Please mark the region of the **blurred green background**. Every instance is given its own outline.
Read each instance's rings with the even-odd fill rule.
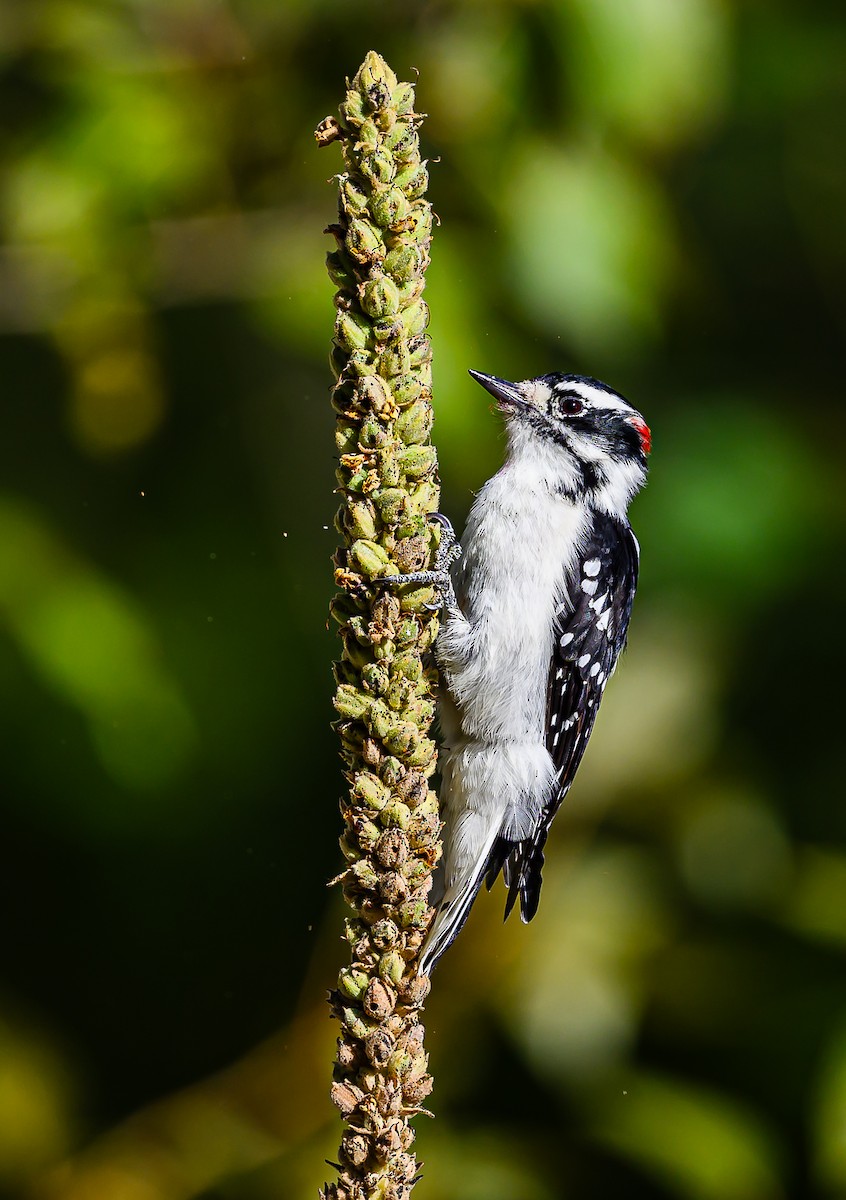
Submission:
[[[334,632],[326,629],[335,502],[327,357],[333,308],[324,266],[338,148],[317,152],[311,136],[370,47],[418,85],[438,228],[429,280],[444,507],[460,527],[473,492],[501,461],[501,432],[467,366],[517,379],[561,368],[598,375],[633,399],[655,431],[651,484],[632,509],[644,559],[629,651],[608,696],[580,778],[554,828],[540,913],[530,928],[501,923],[503,889],[480,899],[465,933],[439,969],[427,1011],[437,1121],[418,1120],[422,1200],[764,1199],[846,1196],[846,807],[843,802],[843,339],[846,314],[846,12],[841,4],[705,0],[449,0],[388,5],[360,0],[10,0],[0,10],[2,127],[0,290],[0,635],[3,936],[0,993],[0,1196],[63,1200],[279,1200],[316,1194],[341,1129],[327,1098],[334,1035],[323,999],[343,958],[340,899],[324,885],[338,869],[340,767],[329,723]]]

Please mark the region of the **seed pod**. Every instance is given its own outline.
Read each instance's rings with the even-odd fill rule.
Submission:
[[[343,684],[337,688],[334,704],[340,715],[354,720],[362,718],[369,712],[372,702],[371,698],[364,695],[351,685]]]
[[[351,256],[359,262],[366,264],[376,261],[384,256],[384,244],[376,229],[370,222],[363,219],[350,220],[345,244]]]
[[[369,577],[374,577],[382,573],[389,560],[387,554],[379,543],[365,539],[359,539],[353,543],[350,549],[350,556],[362,573]]]
[[[410,211],[409,201],[404,192],[399,188],[392,186],[375,186],[368,202],[368,209],[375,224],[383,229],[389,229],[408,218]]]
[[[365,1014],[375,1020],[382,1021],[393,1012],[396,1004],[396,993],[392,987],[380,979],[375,978],[370,981],[364,997],[363,1006]]]
[[[372,328],[369,322],[360,314],[356,314],[350,311],[340,311],[336,319],[335,326],[335,340],[339,348],[348,352],[364,349],[372,337]]]
[[[410,501],[406,491],[399,488],[385,488],[379,494],[376,500],[380,517],[386,526],[394,526],[398,524],[408,515],[410,508]]]
[[[423,443],[428,438],[432,422],[432,413],[431,406],[421,400],[402,411],[395,424],[395,430],[398,437],[407,445]]]
[[[357,776],[352,791],[355,798],[366,807],[375,811],[381,810],[387,802],[390,795],[389,791],[370,771],[360,771]]]
[[[384,260],[383,270],[392,277],[398,285],[403,285],[419,277],[421,262],[421,255],[419,250],[414,244],[402,243],[389,251]],[[397,198],[396,203],[407,210],[408,204],[403,194],[396,189]],[[384,226],[391,225],[391,221],[380,222]],[[349,285],[345,282],[338,285],[345,287]]]
[[[383,318],[397,313],[399,306],[399,291],[396,285],[389,276],[380,275],[362,284],[359,290],[360,299],[364,311],[374,318]]]
[[[369,978],[366,971],[350,967],[342,969],[339,975],[338,984],[339,990],[347,997],[354,1000],[362,996],[369,983]]]

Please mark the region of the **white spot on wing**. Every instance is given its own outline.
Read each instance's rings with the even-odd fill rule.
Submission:
[[[578,660],[578,666],[583,667],[590,662],[591,654],[583,654]]]
[[[590,670],[590,676],[595,676],[599,673],[600,666],[599,662],[594,662]]]
[[[589,608],[593,610],[597,613],[601,612],[609,595],[607,591],[600,596],[589,602]]]
[[[563,648],[570,644],[574,639],[574,634],[571,632],[563,635],[560,639],[560,646]]]
[[[594,595],[598,586],[598,581],[595,579],[583,579],[580,585],[582,591],[589,595]]]
[[[611,614],[611,609],[607,609],[596,621],[596,625],[597,629],[603,630],[607,631]]]
[[[598,559],[593,559],[584,563],[583,570],[585,575],[591,577],[598,575],[600,568],[600,563]]]

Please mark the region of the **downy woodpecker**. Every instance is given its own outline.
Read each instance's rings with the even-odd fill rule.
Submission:
[[[505,464],[480,490],[471,508],[461,548],[445,519],[435,570],[394,578],[391,582],[430,582],[438,588],[444,611],[435,650],[445,686],[440,699],[445,854],[433,898],[437,910],[421,953],[419,971],[427,975],[459,932],[483,881],[490,887],[501,870],[508,889],[506,918],[519,895],[522,921],[530,922],[538,907],[545,844],[551,824],[582,759],[606,685],[624,645],[638,576],[639,546],[627,520],[628,503],[645,482],[651,434],[643,418],[622,396],[594,378],[558,373],[516,383],[473,371],[469,373],[494,396],[505,421],[508,445]]]

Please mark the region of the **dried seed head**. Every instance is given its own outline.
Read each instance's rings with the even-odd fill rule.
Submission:
[[[374,977],[370,982],[364,995],[363,1008],[366,1015],[377,1021],[382,1021],[392,1013],[396,1005],[396,991],[382,980]]]
[[[346,936],[352,957],[330,999],[344,1031],[338,1043],[333,1099],[343,1115],[356,1121],[343,1138],[341,1181],[322,1193],[335,1200],[407,1200],[416,1172],[407,1117],[426,1091],[426,1060],[416,1011],[429,985],[415,974],[413,961],[431,912],[426,899],[437,859],[439,822],[426,782],[436,766],[436,749],[429,735],[433,674],[420,660],[435,638],[438,622],[423,606],[434,599],[432,588],[392,588],[380,583],[382,577],[429,566],[438,537],[425,518],[438,504],[437,465],[431,444],[431,346],[425,332],[429,312],[422,295],[432,224],[430,205],[419,195],[427,177],[420,155],[412,86],[400,83],[378,55],[370,53],[350,85],[337,122],[325,121],[318,132],[319,141],[340,141],[345,171],[339,178],[338,222],[329,228],[337,243],[326,264],[337,289],[332,403],[337,415],[338,480],[341,500],[336,526],[345,544],[334,558],[340,596],[330,610],[340,627],[344,655],[336,668],[338,728],[350,789],[342,804],[345,830],[340,844],[350,864],[341,878],[345,898],[357,915],[347,923]],[[383,1073],[401,1045],[401,1071],[392,1081]]]
[[[350,1083],[336,1081],[331,1084],[330,1097],[342,1115],[347,1118],[351,1115],[364,1095],[361,1089]]]

